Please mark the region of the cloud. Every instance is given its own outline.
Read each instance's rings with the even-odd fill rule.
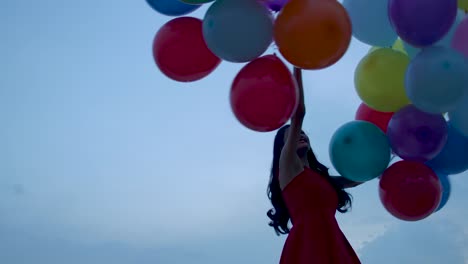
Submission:
[[[436,264],[444,263],[461,264],[465,264],[465,250],[468,241],[461,228],[454,225],[447,221],[434,220],[414,223],[403,223],[388,230],[385,235],[381,236],[365,246],[361,252],[361,259],[363,263],[373,263],[388,264],[392,263],[411,264],[415,263]]]

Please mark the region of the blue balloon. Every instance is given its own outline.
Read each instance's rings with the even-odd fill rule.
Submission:
[[[248,62],[257,58],[265,52],[273,41],[273,28],[274,20],[272,15],[268,8],[259,1],[247,0],[217,0],[210,6],[205,15],[203,21],[203,35],[209,49],[217,56],[226,61],[238,63]]]
[[[383,47],[391,47],[397,38],[397,34],[391,25],[390,21],[388,18],[388,0],[344,0],[343,5],[346,9],[351,19],[353,31],[353,36],[357,39],[369,45]]]
[[[329,153],[331,161],[337,171],[344,177],[357,182],[364,182],[375,178],[381,175],[386,169],[390,162],[391,150],[389,140],[382,130],[375,125],[369,122],[356,120],[347,123],[340,127],[334,134],[331,140],[329,148]]]
[[[410,100],[416,107],[425,112],[437,114],[448,112],[454,109],[468,89],[468,66],[463,55],[453,49],[440,46],[432,46],[423,49],[411,62],[407,69],[405,80],[405,87],[407,95]]]
[[[447,203],[450,197],[451,189],[451,185],[450,180],[447,175],[439,173],[435,172],[438,176],[442,186],[442,194],[441,201],[437,209],[435,210],[437,211],[441,210]]]
[[[448,113],[449,117],[450,120],[453,125],[460,133],[466,137],[468,137],[468,92],[466,93],[464,97],[454,110]]]
[[[156,11],[164,15],[171,16],[180,16],[188,14],[194,11],[200,7],[202,5],[196,5],[183,3],[182,1],[176,0],[146,0],[147,3]]]
[[[426,164],[433,169],[433,170],[442,174],[449,175],[458,174],[468,170],[468,157],[467,153],[468,145],[468,138],[463,136],[459,131],[455,129],[449,121],[447,129],[448,132],[447,141],[444,147],[438,155],[433,159],[427,162]]]

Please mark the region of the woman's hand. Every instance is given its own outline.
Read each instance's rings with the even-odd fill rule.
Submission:
[[[298,86],[298,91],[299,103],[296,111],[293,117],[294,118],[303,119],[305,115],[306,110],[305,112],[304,95],[303,86],[302,75],[302,71],[300,68],[294,67],[294,75],[296,82]]]

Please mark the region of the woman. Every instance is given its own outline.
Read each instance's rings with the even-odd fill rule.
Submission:
[[[279,264],[351,264],[360,263],[356,254],[340,229],[335,218],[336,210],[344,214],[351,206],[351,196],[342,189],[352,187],[362,184],[350,181],[343,177],[333,177],[328,174],[328,170],[325,166],[318,162],[311,148],[309,139],[302,129],[302,125],[305,112],[301,69],[294,68],[294,73],[299,89],[299,105],[291,120],[291,125],[284,126],[277,133],[274,144],[274,154],[270,182],[268,188],[268,196],[272,203],[274,209],[269,210],[267,214],[271,221],[269,225],[273,227],[277,234],[289,234],[284,246]],[[287,224],[290,218],[293,225],[290,231]]]

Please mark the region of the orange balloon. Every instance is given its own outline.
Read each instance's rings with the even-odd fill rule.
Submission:
[[[351,21],[347,12],[343,6],[337,1],[323,0],[290,0],[283,8],[276,19],[274,27],[274,38],[280,52],[287,61],[297,67],[305,69],[320,69],[328,67],[337,62],[345,53],[350,45],[352,34],[352,28]]]

